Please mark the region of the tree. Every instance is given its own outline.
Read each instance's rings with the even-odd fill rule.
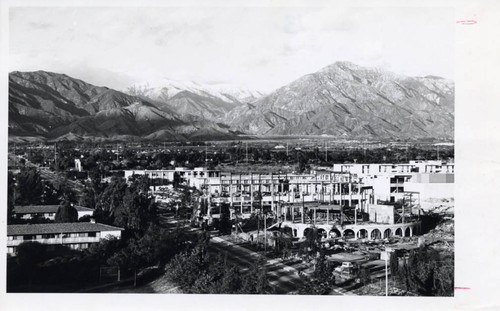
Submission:
[[[114,266],[118,266],[122,269],[132,269],[134,272],[134,286],[136,286],[137,276],[137,269],[143,265],[143,254],[141,253],[140,246],[136,241],[137,240],[132,239],[126,247],[115,254],[107,260],[107,263]]]
[[[312,274],[309,277],[302,273],[300,275],[302,281],[302,285],[299,290],[299,294],[316,295],[327,295],[331,293],[332,287],[335,283],[335,278],[332,274],[335,267],[326,260],[326,256],[323,250],[320,250],[317,256],[314,260],[315,264],[315,268]]]
[[[127,189],[127,185],[123,178],[113,177],[110,183],[105,186],[101,189],[94,187],[94,191],[98,191],[96,198],[94,217],[97,222],[108,224],[113,224],[116,210],[119,209],[122,204],[126,189]]]
[[[260,294],[272,292],[270,287],[262,261],[254,263],[246,273],[242,274],[239,268],[227,262],[225,258],[220,254],[215,255],[207,252],[207,246],[209,234],[200,235],[198,242],[194,248],[181,253],[175,256],[165,268],[168,278],[177,284],[185,291],[189,293],[234,294]]]
[[[15,204],[22,205],[35,205],[41,203],[41,197],[43,193],[43,186],[41,177],[39,171],[33,168],[26,168],[24,166],[15,178]]]
[[[121,204],[118,205],[114,212],[114,224],[138,232],[143,232],[146,230],[150,223],[157,223],[156,210],[156,205],[152,197],[148,195],[149,187],[144,182],[144,178],[140,178],[133,181],[133,182],[125,191]]]
[[[453,255],[441,254],[429,247],[423,247],[411,251],[408,257],[408,260],[404,259],[403,265],[399,270],[398,276],[405,285],[407,290],[426,296],[452,296],[454,288],[453,276],[454,272],[454,260]]]
[[[254,262],[248,272],[243,276],[242,281],[240,293],[243,294],[262,294],[266,293],[273,294],[273,289],[270,285],[267,276],[267,271],[265,267],[265,261],[261,259]]]
[[[64,177],[64,179],[56,181],[53,184],[54,189],[57,191],[57,196],[60,201],[67,201],[71,203],[76,203],[76,196],[75,192],[69,185],[68,179]]]
[[[78,212],[75,207],[73,207],[67,200],[61,205],[60,205],[55,215],[54,222],[59,223],[66,223],[77,222],[78,220]]]
[[[7,206],[7,222],[8,224],[12,224],[14,219],[14,190],[15,184],[14,186],[15,181],[12,173],[9,170],[8,175],[8,185]]]
[[[221,213],[219,225],[219,233],[222,235],[226,235],[231,233],[232,223],[231,225],[230,214],[230,210],[228,204],[227,204],[222,203],[220,209],[221,207]]]

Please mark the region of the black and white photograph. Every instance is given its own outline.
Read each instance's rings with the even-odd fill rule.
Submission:
[[[6,241],[5,281],[7,293],[106,294],[186,294],[337,296],[453,297],[467,286],[456,281],[455,231],[466,230],[455,225],[455,141],[457,29],[472,29],[482,23],[473,16],[458,16],[456,8],[444,6],[368,6],[367,0],[358,6],[308,5],[219,5],[95,6],[57,4],[8,6],[7,39],[8,100],[4,108],[8,112],[5,197]]]

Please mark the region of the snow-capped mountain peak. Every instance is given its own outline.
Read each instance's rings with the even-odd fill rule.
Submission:
[[[143,82],[134,84],[125,90],[125,92],[134,95],[139,95],[148,97],[154,100],[165,101],[170,99],[182,91],[188,91],[197,95],[208,97],[215,97],[229,103],[244,103],[253,101],[263,96],[264,94],[258,91],[238,87],[228,84],[202,84],[191,81],[183,81],[165,78],[162,79]]]

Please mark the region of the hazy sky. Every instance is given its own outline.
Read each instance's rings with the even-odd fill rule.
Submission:
[[[454,59],[453,47],[455,22],[452,9],[424,8],[353,8],[349,9],[319,8],[84,8],[10,8],[10,71],[46,70],[67,74],[94,84],[121,89],[134,82],[154,80],[164,77],[176,80],[190,80],[202,83],[227,83],[264,91],[269,91],[340,60],[346,60],[363,66],[380,67],[397,73],[414,76],[437,75],[452,79]]]

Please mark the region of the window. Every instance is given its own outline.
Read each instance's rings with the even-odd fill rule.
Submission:
[[[88,237],[96,237],[96,232],[89,232],[88,235]]]
[[[23,240],[34,240],[35,238],[35,236],[33,235],[24,235],[23,238]]]
[[[87,233],[78,233],[78,237],[87,237]]]
[[[57,236],[54,234],[42,234],[42,239],[49,239],[54,238]]]

